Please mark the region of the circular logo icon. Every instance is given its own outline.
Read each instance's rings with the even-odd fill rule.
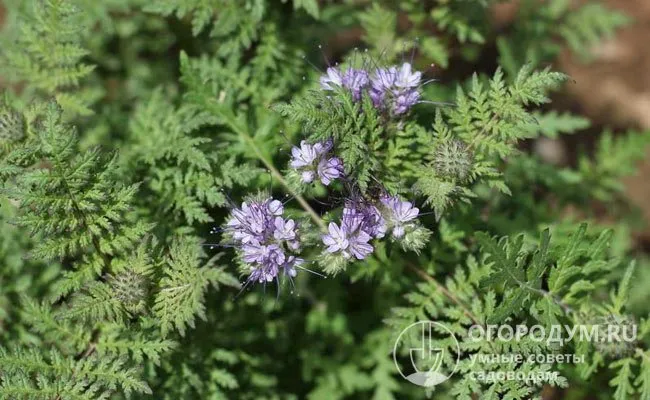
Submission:
[[[419,321],[408,326],[399,335],[394,345],[393,354],[393,359],[400,375],[405,379],[414,384],[425,387],[435,386],[448,380],[456,371],[460,358],[460,346],[458,341],[451,330],[442,324],[434,321]],[[453,364],[448,361],[453,360]]]

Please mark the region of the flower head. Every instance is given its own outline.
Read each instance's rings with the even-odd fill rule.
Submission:
[[[405,232],[405,228],[413,225],[413,221],[419,214],[419,209],[413,206],[412,202],[403,201],[396,196],[384,196],[381,200],[382,204],[385,206],[387,218],[392,228],[392,235],[396,238],[401,238]]]
[[[410,108],[418,102],[420,97],[420,93],[415,90],[409,90],[401,93],[394,99],[393,110],[394,114],[398,115],[406,113]]]
[[[290,163],[291,167],[296,168],[304,167],[310,165],[324,152],[325,148],[323,143],[317,143],[313,145],[309,144],[305,140],[301,140],[300,147],[292,147],[292,159]]]
[[[339,251],[346,251],[349,246],[348,235],[346,230],[344,226],[339,227],[336,223],[331,222],[328,227],[328,233],[322,236],[322,241],[327,247],[327,252],[333,253]]]
[[[339,178],[343,175],[343,163],[338,157],[334,157],[327,159],[323,157],[318,164],[317,171],[319,177],[322,183],[326,186],[330,184],[332,180]]]
[[[379,211],[375,206],[364,201],[354,200],[356,201],[349,201],[344,208],[342,222],[350,231],[362,231],[374,238],[381,238],[384,236],[386,229],[386,224],[384,219]]]
[[[397,71],[394,84],[397,88],[410,89],[418,87],[421,79],[421,72],[417,71],[413,72],[412,68],[410,63],[403,63],[401,67]]]
[[[333,148],[333,141],[330,139],[324,142],[318,142],[312,145],[303,140],[300,144],[300,147],[292,147],[292,158],[290,162],[290,166],[300,172],[300,176],[303,183],[311,183],[317,175],[323,184],[327,186],[334,180],[343,176],[343,162],[337,157],[327,157],[327,153]]]
[[[295,267],[301,260],[291,253],[299,249],[300,243],[295,220],[282,218],[284,210],[282,202],[269,198],[266,199],[256,199],[242,203],[241,207],[232,210],[230,219],[226,223],[225,230],[230,236],[239,250],[243,261],[250,266],[249,282],[269,282],[274,280],[281,271],[290,276],[295,276]]]
[[[344,208],[340,226],[334,223],[330,223],[328,230],[328,234],[322,236],[323,243],[327,246],[328,253],[335,253],[340,252],[345,258],[349,258],[353,256],[358,259],[364,259],[375,250],[369,241],[374,238],[379,238],[383,237],[386,231],[386,224],[378,209],[373,205],[363,200],[352,200],[347,202]]]
[[[369,77],[366,70],[349,67],[342,73],[338,68],[330,67],[327,70],[325,75],[321,76],[320,81],[321,87],[325,90],[335,90],[336,87],[343,87],[349,90],[356,101],[360,100],[362,91],[366,88],[369,83]]]
[[[327,246],[327,252],[332,253],[340,252],[346,258],[350,258],[353,256],[358,259],[363,259],[373,251],[373,247],[368,243],[372,236],[361,230],[351,231],[343,222],[340,226],[332,222],[328,227],[328,233],[322,236],[322,241]]]
[[[383,110],[389,110],[395,115],[400,115],[406,113],[414,105],[419,101],[420,96],[419,87],[421,79],[421,72],[417,71],[413,72],[412,67],[410,63],[403,63],[400,67],[380,68],[376,69],[370,80],[370,95],[376,108]]]
[[[414,71],[412,65],[407,61],[398,66],[380,67],[372,71],[360,68],[349,67],[343,71],[335,67],[328,68],[325,75],[320,78],[321,87],[325,90],[333,90],[337,87],[343,87],[350,91],[355,101],[360,101],[365,90],[369,95],[375,108],[383,112],[387,112],[394,116],[398,116],[407,113],[413,105],[417,104],[420,98],[420,87],[422,76],[421,71]]]

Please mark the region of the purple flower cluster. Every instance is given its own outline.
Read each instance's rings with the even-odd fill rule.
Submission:
[[[337,157],[327,157],[327,153],[332,149],[333,145],[331,140],[324,142],[318,142],[312,145],[303,140],[300,144],[300,147],[292,147],[292,158],[289,165],[301,173],[301,178],[304,183],[311,183],[317,175],[322,183],[327,186],[335,179],[340,178],[343,174],[343,162]]]
[[[410,63],[405,62],[400,67],[394,66],[387,68],[377,68],[370,74],[362,69],[349,68],[343,72],[334,67],[329,67],[326,74],[320,78],[321,87],[325,90],[334,90],[336,86],[344,87],[349,90],[356,101],[360,100],[363,90],[367,89],[375,107],[382,111],[388,111],[395,115],[400,115],[405,113],[420,100],[420,90],[421,72],[413,71]]]
[[[282,217],[284,209],[280,201],[269,198],[263,200],[254,200],[242,203],[241,208],[233,209],[225,229],[231,236],[242,252],[242,259],[251,266],[251,272],[248,281],[269,282],[275,279],[281,271],[291,277],[296,275],[295,267],[305,262],[291,253],[299,250],[300,246],[296,222],[291,219],[286,219]]]
[[[404,63],[399,69],[395,67],[377,69],[374,74],[371,80],[371,84],[370,95],[376,107],[382,109],[389,106],[394,114],[398,115],[406,113],[409,109],[419,101],[420,97],[419,87],[422,74],[418,71],[413,72],[409,63]]]
[[[392,231],[392,236],[397,239],[402,238],[405,233],[405,229],[413,226],[420,211],[410,202],[401,200],[395,196],[383,196],[380,201],[382,210],[365,201],[351,201],[347,203],[343,210],[342,220],[339,226],[333,222],[329,224],[327,234],[322,235],[322,241],[327,247],[327,253],[340,253],[346,258],[354,257],[358,259],[365,259],[375,248],[368,242],[372,239],[379,239],[384,237],[388,230]]]

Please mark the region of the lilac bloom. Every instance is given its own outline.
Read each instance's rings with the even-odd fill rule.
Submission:
[[[367,86],[369,82],[368,73],[365,71],[360,69],[348,68],[346,72],[343,74],[342,81],[343,86],[350,90],[353,96],[356,101],[360,100],[361,96],[361,91]]]
[[[284,209],[282,202],[269,198],[264,200],[254,200],[242,203],[241,208],[236,208],[232,210],[230,218],[226,224],[225,231],[229,232],[237,247],[244,262],[250,264],[249,282],[269,282],[275,279],[281,270],[290,276],[295,273],[294,267],[299,260],[293,252],[301,248],[297,230],[297,225],[293,219],[285,220],[282,216]]]
[[[339,178],[343,173],[343,165],[341,160],[337,157],[333,157],[329,159],[322,158],[318,165],[317,172],[320,179],[322,183],[326,186],[330,184],[332,180]]]
[[[292,149],[292,159],[290,163],[291,167],[298,168],[307,166],[311,165],[314,161],[319,155],[318,151],[322,145],[317,148],[317,147],[308,143],[303,139],[300,144],[300,148],[294,146]]]
[[[296,235],[295,230],[295,224],[294,220],[290,219],[285,221],[282,217],[276,217],[274,223],[275,229],[274,234],[274,238],[278,240],[291,240],[295,239]]]
[[[342,77],[340,72],[338,68],[330,67],[326,70],[326,74],[320,78],[320,83],[322,88],[326,90],[335,90],[334,86],[342,86]]]
[[[371,80],[371,84],[372,88],[380,91],[384,91],[389,89],[394,85],[397,78],[397,71],[395,67],[391,67],[389,68],[380,68],[376,70]]]
[[[378,209],[373,205],[363,201],[354,202],[350,201],[346,205],[343,210],[342,222],[340,227],[334,223],[330,223],[329,228],[329,234],[322,236],[323,243],[328,246],[327,251],[331,253],[341,252],[344,257],[349,258],[353,256],[358,259],[364,259],[373,252],[374,248],[369,242],[372,238],[380,238],[384,236],[386,229],[386,224]]]
[[[304,260],[301,258],[290,256],[287,260],[282,266],[284,274],[289,276],[290,277],[295,277],[297,273],[296,268],[296,266],[298,266],[304,263]]]
[[[268,245],[262,245],[258,243],[244,245],[242,248],[244,254],[243,257],[244,261],[251,263],[253,262],[277,264],[278,263],[284,262],[284,254],[278,245],[274,244]]]
[[[398,95],[395,99],[393,111],[395,115],[405,114],[409,109],[419,101],[420,94],[417,90],[411,90]]]
[[[260,283],[270,282],[274,280],[277,276],[278,272],[278,267],[274,265],[269,265],[253,268],[248,280],[254,282],[256,281]]]
[[[409,221],[415,220],[419,214],[419,209],[413,206],[411,202],[401,200],[396,196],[386,196],[380,200],[388,208],[389,218],[393,226],[392,232],[394,237],[399,238],[404,235],[405,227],[409,225]]]
[[[421,77],[421,72],[417,71],[412,73],[411,64],[409,63],[404,63],[397,72],[396,78],[394,83],[396,87],[401,88],[408,89],[415,88],[419,85]]]
[[[373,252],[373,247],[368,243],[371,238],[372,237],[361,229],[356,235],[351,236],[349,243],[349,250],[358,260],[365,259],[365,257]]]
[[[336,87],[343,87],[349,90],[352,94],[354,99],[357,101],[361,98],[361,92],[369,83],[369,77],[367,72],[363,69],[349,68],[342,73],[338,68],[333,67],[329,67],[326,72],[326,75],[321,76],[320,81],[321,87],[325,90],[335,90]]]
[[[268,204],[268,208],[272,215],[277,216],[282,214],[284,210],[283,207],[283,203],[278,200],[273,200],[269,203]]]
[[[257,203],[249,203],[243,202],[241,209],[234,209],[226,226],[228,230],[233,232],[233,238],[243,243],[250,243],[256,241],[260,241],[264,239],[264,232],[266,225],[269,221],[263,214],[261,205]]]
[[[334,253],[338,251],[346,251],[349,245],[347,234],[344,227],[339,227],[336,223],[331,222],[328,227],[328,234],[322,235],[322,240],[325,245],[328,246],[327,251],[330,253]]]
[[[419,101],[420,97],[419,87],[421,78],[421,72],[417,71],[413,72],[412,67],[410,63],[404,63],[398,68],[394,67],[388,68],[380,68],[375,71],[371,79],[371,83],[370,96],[375,106],[379,109],[384,110],[388,109],[395,115],[400,115],[406,113],[414,105]]]
[[[379,211],[375,206],[371,206],[371,212],[368,218],[368,226],[366,230],[372,237],[377,238],[384,238],[387,228],[385,220]]]
[[[397,74],[395,67],[389,68],[381,68],[377,69],[371,79],[371,83],[370,96],[376,108],[383,108],[383,104],[387,93],[393,85]]]
[[[331,181],[340,177],[343,173],[343,166],[341,160],[336,157],[327,158],[326,154],[333,148],[334,144],[331,138],[323,142],[318,142],[312,145],[303,140],[299,149],[297,146],[292,149],[292,159],[289,166],[299,171],[302,183],[309,183],[313,182],[317,175],[324,185],[329,185]]]
[[[363,202],[349,202],[343,210],[343,224],[349,232],[355,232],[360,230],[365,232],[372,237],[377,238],[381,238],[385,235],[386,229],[386,224],[384,219],[379,211],[374,205]]]

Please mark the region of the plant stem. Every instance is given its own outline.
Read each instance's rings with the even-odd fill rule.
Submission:
[[[433,283],[445,296],[455,304],[459,306],[463,311],[465,315],[473,321],[475,325],[484,326],[478,319],[470,310],[470,309],[445,287],[434,278],[422,270],[416,267],[411,264],[407,264],[407,268],[408,268],[417,274],[417,275],[431,283]]]
[[[269,171],[273,177],[277,179],[285,188],[298,202],[301,206],[309,215],[316,225],[323,231],[327,230],[325,223],[305,199],[303,196],[295,192],[286,181],[280,172],[275,167],[272,162],[265,157],[253,139],[248,133],[247,130],[242,128],[234,121],[229,121],[229,125],[247,144],[253,151],[258,159],[262,162]]]

